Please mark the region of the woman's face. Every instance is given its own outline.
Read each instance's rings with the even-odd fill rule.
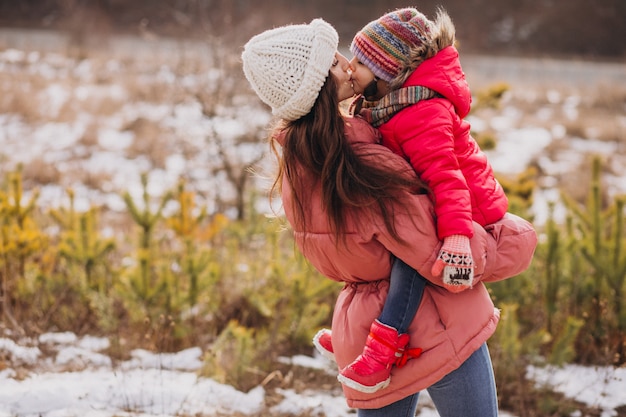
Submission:
[[[356,94],[363,94],[368,101],[382,98],[388,91],[388,83],[382,80],[376,78],[372,71],[355,57],[349,62],[352,69],[352,77],[353,89]]]
[[[338,89],[337,93],[339,101],[342,101],[354,96],[355,92],[352,86],[352,68],[347,58],[338,52],[336,52],[334,61],[331,67],[330,71],[337,81]]]

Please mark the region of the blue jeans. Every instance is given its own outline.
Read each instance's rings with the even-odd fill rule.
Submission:
[[[381,313],[378,319],[381,323],[395,328],[399,334],[406,333],[420,305],[426,281],[419,273],[399,259],[395,257],[391,272],[389,290]]]
[[[498,409],[496,388],[492,365],[487,345],[486,342],[476,351],[457,369],[448,374],[427,389],[435,405],[440,417],[498,417]],[[380,409],[360,409],[356,412],[358,417],[411,417],[415,416],[419,393],[416,393]]]

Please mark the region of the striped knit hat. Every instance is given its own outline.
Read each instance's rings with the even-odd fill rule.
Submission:
[[[433,23],[426,18],[423,14],[413,8],[405,8],[388,13],[376,20],[369,23],[355,35],[350,47],[351,53],[361,62],[365,65],[379,78],[388,82],[394,79],[406,64],[409,53],[411,49],[429,41]]]

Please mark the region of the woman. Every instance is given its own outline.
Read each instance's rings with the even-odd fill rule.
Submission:
[[[489,227],[489,233],[476,223],[471,241],[474,264],[474,285],[472,289],[456,294],[446,290],[440,277],[433,276],[430,270],[442,246],[436,234],[432,204],[411,167],[405,160],[379,144],[378,132],[361,118],[342,116],[338,104],[352,95],[350,67],[346,58],[337,53],[338,37],[333,27],[319,18],[306,25],[292,25],[269,30],[250,39],[242,54],[244,73],[257,94],[281,121],[271,134],[271,143],[280,164],[274,188],[280,190],[286,216],[293,229],[296,243],[309,262],[328,278],[345,283],[335,305],[332,324],[333,351],[340,370],[352,362],[361,352],[369,333],[371,324],[380,313],[389,287],[390,270],[394,256],[401,259],[434,284],[425,287],[419,311],[420,319],[414,320],[409,328],[410,339],[418,334],[423,354],[393,369],[393,378],[387,388],[366,394],[343,385],[348,405],[358,409],[358,416],[414,415],[419,390],[428,389],[442,417],[455,416],[497,416],[495,385],[486,342],[495,330],[499,316],[482,281],[496,281],[516,275],[527,268],[536,244],[536,235],[531,225],[519,217],[508,215]]]

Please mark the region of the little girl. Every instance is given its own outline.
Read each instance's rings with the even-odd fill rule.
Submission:
[[[443,276],[443,286],[452,292],[460,292],[473,286],[473,263],[470,245],[474,221],[485,227],[502,219],[508,208],[508,200],[484,154],[470,134],[470,124],[462,119],[470,112],[471,96],[455,47],[455,30],[450,17],[440,9],[435,20],[431,21],[413,7],[391,12],[368,24],[354,36],[350,49],[355,58],[351,61],[354,90],[364,95],[353,103],[353,112],[368,120],[382,134],[382,144],[409,161],[420,177],[430,188],[437,218],[438,237],[444,242],[430,273],[434,276]],[[402,364],[407,354],[398,362],[382,361],[378,351],[396,337],[402,337],[418,308],[424,286],[424,280],[407,265],[394,265],[388,296],[382,313],[373,325],[389,329],[390,339],[385,341],[371,332],[363,352],[355,361],[339,372],[339,381],[360,392],[373,392],[388,385],[392,366]],[[315,339],[316,346],[328,352],[332,351],[331,334],[323,330]],[[407,357],[418,356],[419,350],[413,350]]]

